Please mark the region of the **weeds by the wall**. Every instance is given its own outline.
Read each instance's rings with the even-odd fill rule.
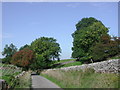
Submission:
[[[81,71],[68,70],[70,71],[57,70],[49,71],[45,73],[43,72],[41,75],[52,81],[58,85],[62,88],[116,88],[120,87],[120,86],[118,86],[119,79],[117,74],[109,73],[95,73],[93,69],[86,69],[85,71],[79,70]]]
[[[15,88],[30,88],[31,84],[31,72],[27,72],[22,76],[21,76],[17,79],[18,81],[18,85],[15,86]]]

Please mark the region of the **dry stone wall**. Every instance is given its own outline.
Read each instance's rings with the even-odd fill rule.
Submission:
[[[120,59],[112,59],[114,60],[110,60],[99,62],[89,64],[85,64],[77,66],[63,67],[65,68],[55,69],[49,69],[44,72],[46,72],[52,70],[66,70],[64,71],[73,70],[82,70],[80,69],[85,70],[87,68],[92,68],[96,71],[94,72],[108,73],[119,73],[120,71],[120,64],[119,66]]]

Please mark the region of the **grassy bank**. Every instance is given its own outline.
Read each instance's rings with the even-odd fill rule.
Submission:
[[[0,79],[2,79],[6,81],[9,86],[13,88],[14,86],[15,88],[16,82],[15,76],[21,73],[22,72],[21,68],[17,68],[16,66],[12,65],[4,64],[0,63],[0,71],[1,75],[0,73]]]
[[[18,85],[15,86],[15,88],[30,88],[31,86],[31,72],[29,72],[31,71],[27,72],[22,76],[21,76],[17,79],[18,81]]]
[[[30,86],[31,82],[30,84],[31,80],[30,82],[31,76],[30,78],[31,73],[29,72],[27,72],[23,75],[17,78],[15,78],[16,76],[22,73],[22,69],[17,67],[13,65],[5,64],[1,64],[0,62],[0,71],[1,75],[0,73],[0,79],[2,79],[6,81],[10,88],[30,88]]]
[[[95,73],[94,70],[90,69],[87,69],[85,72],[81,71],[65,71],[59,70],[49,71],[45,73],[43,72],[41,75],[45,77],[58,85],[62,88],[118,88],[118,79],[119,79],[117,74],[109,73]],[[119,87],[120,89],[120,86]]]

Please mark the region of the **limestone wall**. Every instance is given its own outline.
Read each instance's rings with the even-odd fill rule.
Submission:
[[[89,64],[85,64],[76,66],[73,66],[61,68],[59,70],[66,70],[64,71],[71,70],[81,70],[79,69],[85,70],[87,68],[92,68],[96,71],[95,72],[107,73],[105,72],[110,73],[116,73],[120,72],[120,64],[119,66],[120,59],[112,59],[114,60],[110,60],[99,62]],[[46,72],[52,70],[57,70],[59,69],[49,69],[44,72]]]

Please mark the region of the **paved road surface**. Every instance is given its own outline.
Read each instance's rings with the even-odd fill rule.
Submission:
[[[39,75],[32,75],[32,86],[33,90],[35,88],[60,88],[60,87],[56,85],[52,82],[45,78]]]

